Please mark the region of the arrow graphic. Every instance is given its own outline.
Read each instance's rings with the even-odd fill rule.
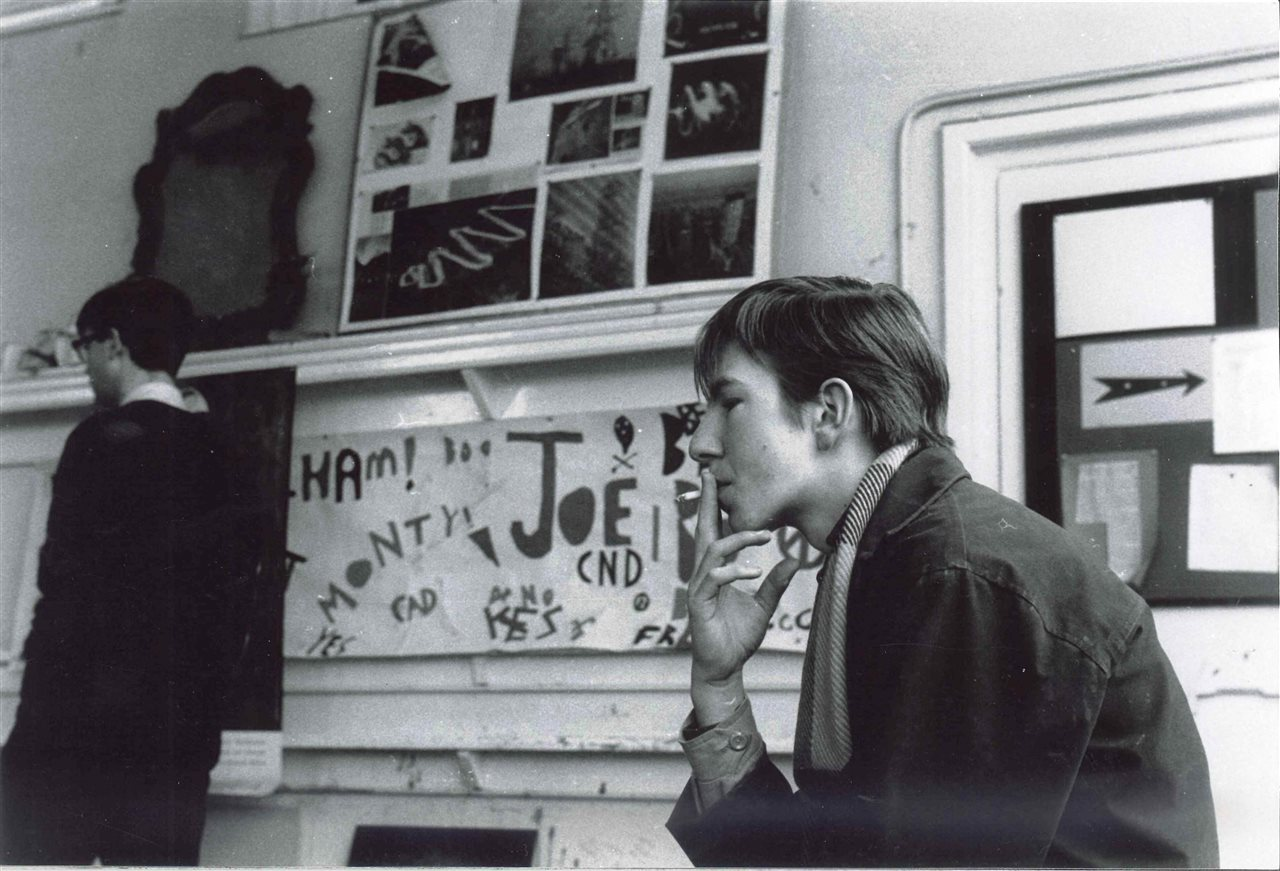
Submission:
[[[1204,378],[1184,369],[1182,378],[1094,378],[1108,388],[1108,392],[1096,400],[1096,404],[1130,397],[1145,393],[1181,386],[1185,386],[1184,397],[1205,382]]]

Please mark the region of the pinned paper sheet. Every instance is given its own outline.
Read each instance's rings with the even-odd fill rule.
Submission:
[[[1277,571],[1278,544],[1277,483],[1275,466],[1268,464],[1192,465],[1190,478],[1187,561],[1189,570],[1272,573]]]
[[[280,731],[259,731],[225,730],[221,733],[221,750],[218,762],[210,773],[209,792],[219,795],[264,796],[273,793],[282,784],[282,735]]]
[[[1061,214],[1054,218],[1055,325],[1057,337],[1195,326],[1212,326],[1215,322],[1215,295],[1212,203],[1208,198]]]
[[[1273,329],[1220,334],[1214,337],[1212,344],[1214,452],[1220,454],[1280,451],[1280,331]]]
[[[1107,565],[1120,579],[1133,586],[1140,584],[1154,552],[1157,499],[1157,454],[1155,450],[1062,456],[1063,504],[1064,527],[1105,559]]]

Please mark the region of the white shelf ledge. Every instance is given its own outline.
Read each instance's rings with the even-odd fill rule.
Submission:
[[[731,293],[716,292],[613,306],[537,312],[480,321],[383,332],[373,332],[191,354],[179,375],[184,378],[294,366],[299,384],[329,383],[570,359],[632,354],[691,346],[702,323]],[[48,369],[34,375],[0,382],[0,415],[87,406],[93,398],[83,366]]]

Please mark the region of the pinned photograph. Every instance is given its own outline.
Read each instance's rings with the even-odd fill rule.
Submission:
[[[648,110],[649,91],[647,90],[552,105],[547,163],[553,165],[606,158],[618,152],[637,152],[640,146],[643,123]]]
[[[431,138],[435,117],[429,116],[371,128],[364,172],[371,172],[396,167],[422,164],[426,161],[430,151]]]
[[[752,54],[673,65],[666,130],[665,158],[670,159],[760,149],[766,54]]]
[[[372,203],[371,210],[376,213],[400,210],[409,207],[410,188],[407,184],[398,187],[377,192],[372,197]]]
[[[725,47],[761,43],[767,40],[769,4],[766,0],[668,0],[666,23],[665,55],[669,56]]]
[[[614,100],[614,125],[620,125],[628,123],[642,123],[647,115],[649,99],[649,90],[644,90],[615,95]]]
[[[634,252],[640,172],[632,171],[549,184],[540,278],[540,298],[550,298],[634,287]]]
[[[639,150],[641,143],[641,126],[614,129],[611,142],[611,153],[618,153]]]
[[[368,321],[383,317],[388,289],[388,280],[391,244],[390,234],[364,237],[356,242],[354,254],[354,287],[349,316],[350,321]]]
[[[374,100],[375,107],[436,96],[448,89],[451,83],[443,62],[437,53],[427,30],[419,17],[415,14],[403,19],[385,22],[379,42]]]
[[[607,157],[610,153],[611,101],[607,98],[597,98],[588,100],[557,104],[552,109],[547,159],[548,164],[560,164]]]
[[[479,159],[488,155],[492,134],[495,96],[458,103],[456,107],[450,162],[456,162]]]
[[[537,189],[530,188],[414,207],[395,213],[385,282],[380,299],[353,299],[350,321],[399,319],[522,300],[530,298],[531,239]]]
[[[509,99],[513,101],[550,94],[633,81],[636,77],[636,58],[643,4],[629,0],[600,0],[594,3],[561,3],[521,0],[511,68]]]
[[[654,176],[648,247],[648,282],[652,285],[679,282],[751,276],[754,265],[758,167],[751,165],[710,170]]]

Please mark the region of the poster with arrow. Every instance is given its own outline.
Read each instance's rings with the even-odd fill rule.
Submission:
[[[1087,343],[1081,347],[1081,424],[1084,429],[1156,425],[1212,420],[1213,408],[1211,335],[1197,335]]]

